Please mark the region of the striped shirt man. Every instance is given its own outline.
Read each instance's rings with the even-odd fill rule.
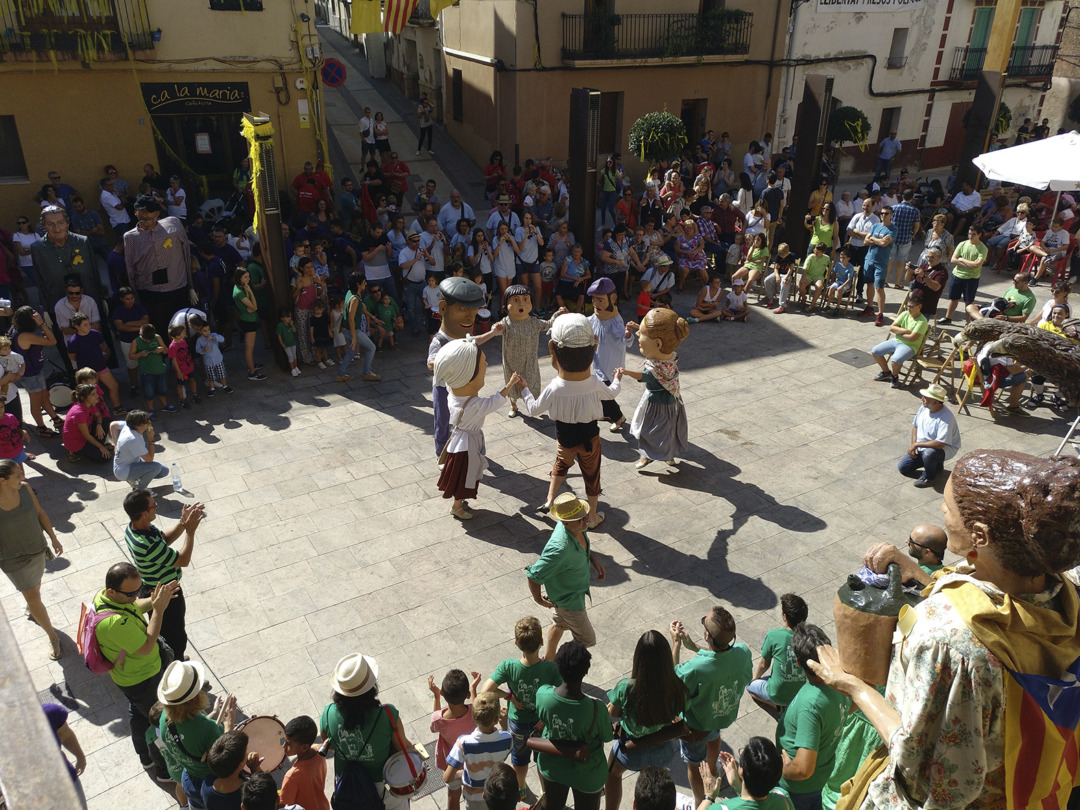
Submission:
[[[508,731],[498,730],[487,734],[477,729],[470,733],[460,736],[446,759],[447,765],[462,771],[462,794],[469,809],[486,807],[483,795],[485,782],[493,766],[505,760],[512,748],[512,737]]]
[[[151,589],[159,583],[180,580],[182,576],[182,569],[176,564],[180,553],[168,545],[162,532],[152,525],[145,529],[136,530],[129,524],[125,532],[125,541],[142,578],[143,584]]]

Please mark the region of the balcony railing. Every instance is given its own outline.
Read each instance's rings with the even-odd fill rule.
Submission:
[[[129,51],[153,49],[153,38],[145,0],[38,0],[34,3],[0,2],[0,53],[26,54],[65,53],[75,54],[84,62],[92,61],[102,54],[123,54]]]
[[[753,15],[747,12],[722,9],[705,14],[562,14],[563,42],[562,55],[564,60],[615,59],[658,59],[688,56],[737,55],[749,53]]]
[[[1013,78],[1048,77],[1052,75],[1058,47],[1053,45],[1042,45],[1038,46],[1018,46],[1013,48],[1007,70],[1007,75]],[[976,80],[983,69],[987,48],[958,47],[954,51],[954,57],[949,79],[953,81],[967,82]]]

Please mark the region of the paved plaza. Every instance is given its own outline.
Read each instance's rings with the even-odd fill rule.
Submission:
[[[430,742],[428,677],[455,667],[489,675],[500,660],[513,655],[512,624],[524,615],[548,616],[529,596],[523,568],[538,556],[553,526],[535,511],[544,498],[555,446],[553,421],[492,414],[484,426],[491,469],[481,484],[473,521],[453,519],[437,488],[425,338],[404,337],[400,350],[375,356],[382,382],[335,384],[333,370],[307,369],[295,379],[273,369],[265,384],[244,380],[238,350],[226,353],[236,392],[156,420],[161,462],[182,464],[184,496],[157,489],[162,524],[172,526],[184,501],[200,500],[208,506],[184,580],[191,656],[207,663],[216,694],[234,693],[245,715],[317,716],[330,699],[329,674],[339,657],[358,650],[378,658],[380,698],[399,707],[411,741]],[[588,682],[607,690],[628,673],[639,634],[679,619],[691,627],[716,603],[735,615],[738,638],[756,653],[767,630],[780,624],[778,596],[791,590],[808,600],[811,621],[832,634],[831,604],[836,588],[875,540],[902,544],[914,523],[940,521],[941,488],[918,490],[895,469],[909,442],[919,385],[900,392],[872,379],[877,370],[867,353],[887,332],[853,316],[831,319],[798,311],[779,317],[755,305],[748,323],[695,324],[679,351],[691,449],[675,470],[655,464],[644,474],[635,471],[636,445],[628,435],[603,432],[603,523],[590,537],[607,568],[607,579],[594,584],[589,612],[599,634]],[[73,648],[80,605],[102,587],[107,567],[125,557],[123,499],[129,488],[88,464],[68,465],[58,439],[43,447],[35,438],[29,449],[41,455],[27,473],[65,548],[64,557],[50,564],[41,592],[66,650],[60,662],[47,661],[45,634],[23,617],[23,601],[1,577],[0,598],[42,701],[57,687],[79,704],[70,718],[89,760],[82,779],[92,810],[169,808],[176,800],[143,772],[128,737],[125,702],[109,678],[90,674]],[[1049,410],[994,421],[984,408],[959,416],[964,449],[1007,447],[1044,455],[1055,449],[1068,424]],[[351,104],[371,88],[353,69],[344,94],[327,93],[329,127],[346,139]],[[735,751],[754,733],[773,737],[774,722],[745,697],[739,719],[723,736]],[[413,171],[451,183],[461,164],[440,169],[445,136],[435,134],[440,164],[427,159]],[[486,345],[489,394],[502,385],[499,340]],[[1008,278],[986,271],[980,301],[1005,290]],[[642,388],[626,378],[620,402],[629,417]],[[417,810],[445,806],[445,792],[416,801]],[[395,146],[412,166],[412,134]],[[336,140],[348,163],[358,163],[349,141]],[[675,308],[685,315],[694,297],[676,295]],[[889,290],[889,313],[894,313],[903,293]],[[574,472],[566,484],[582,495],[581,478]],[[640,370],[641,359],[633,348],[627,366]],[[391,126],[406,127],[386,108]],[[1040,307],[1049,292],[1035,288]],[[685,786],[681,762],[672,769]],[[544,382],[554,371],[542,360]]]

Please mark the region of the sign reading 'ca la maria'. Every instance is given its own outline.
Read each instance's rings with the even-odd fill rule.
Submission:
[[[249,89],[246,82],[167,82],[163,83],[141,83],[141,89],[149,114],[172,114],[249,112],[251,108]]]
[[[829,12],[852,13],[912,11],[921,9],[925,4],[926,0],[817,0],[817,12]]]

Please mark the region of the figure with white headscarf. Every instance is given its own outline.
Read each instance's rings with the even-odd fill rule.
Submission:
[[[480,478],[488,466],[485,451],[483,424],[486,416],[505,404],[512,387],[524,384],[521,375],[513,373],[502,391],[484,399],[478,396],[484,384],[487,365],[485,356],[471,335],[448,343],[439,350],[434,361],[434,380],[445,384],[450,390],[448,402],[451,431],[444,452],[439,458],[443,468],[437,485],[444,498],[454,498],[451,514],[461,520],[473,518],[465,499],[476,497]]]

